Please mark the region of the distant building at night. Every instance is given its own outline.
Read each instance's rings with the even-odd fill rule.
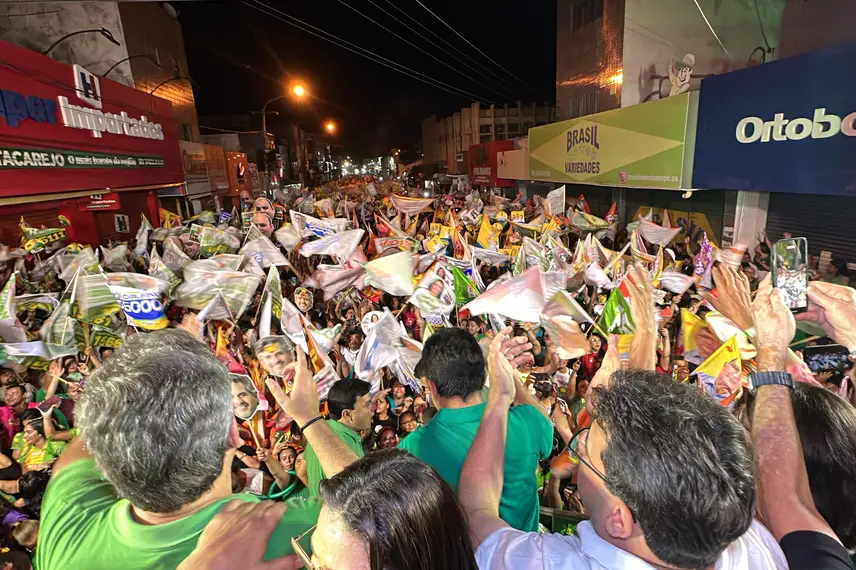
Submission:
[[[422,124],[422,135],[423,163],[426,170],[451,174],[466,174],[468,170],[468,151],[471,146],[490,141],[511,139],[526,135],[530,127],[547,124],[556,120],[556,108],[550,105],[540,104],[524,104],[519,102],[515,105],[496,105],[484,106],[474,103],[451,116],[439,120],[434,116],[426,118]]]

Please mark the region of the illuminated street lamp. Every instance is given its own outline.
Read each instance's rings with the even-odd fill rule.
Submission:
[[[324,125],[325,132],[331,135],[335,133],[337,129],[337,125],[332,121],[327,121]]]
[[[293,95],[299,99],[303,99],[307,93],[306,89],[304,85],[300,83],[297,83],[292,86],[291,91]]]

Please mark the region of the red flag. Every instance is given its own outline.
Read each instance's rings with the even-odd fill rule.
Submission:
[[[580,194],[579,199],[578,197],[579,202],[579,206],[582,208],[585,213],[590,214],[591,214],[591,211],[589,206],[584,196],[584,194]]]
[[[612,206],[603,219],[610,223],[617,221],[616,210],[616,204],[617,203],[613,202]]]

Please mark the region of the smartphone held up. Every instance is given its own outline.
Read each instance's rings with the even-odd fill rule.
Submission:
[[[806,311],[808,306],[807,287],[808,282],[807,251],[807,242],[805,238],[789,238],[778,241],[774,245],[772,259],[772,274],[773,286],[781,291],[784,303],[792,312],[797,313]]]

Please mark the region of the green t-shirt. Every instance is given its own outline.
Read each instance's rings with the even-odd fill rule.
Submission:
[[[319,493],[319,489],[320,481],[325,478],[324,474],[317,456],[311,446],[307,443],[303,457],[306,465],[307,483],[307,488],[311,497],[317,497]],[[359,434],[348,427],[335,420],[327,420],[327,423],[339,439],[343,441],[346,445],[356,453],[358,457],[363,457],[364,453]]]
[[[131,515],[129,501],[118,498],[112,485],[102,477],[93,460],[81,460],[68,465],[50,480],[42,505],[38,545],[34,562],[35,570],[67,570],[71,569],[104,570],[174,570],[193,550],[203,529],[225,503],[234,498],[251,502],[260,502],[259,496],[240,494],[219,500],[182,519],[161,525],[145,525],[135,522]],[[270,559],[292,553],[290,539],[301,534],[316,524],[320,508],[320,500],[287,501],[288,509],[269,540],[265,558]],[[308,540],[301,544],[308,548]]]
[[[536,478],[536,470],[540,459],[548,457],[552,449],[553,428],[548,420],[533,406],[513,406],[509,412],[504,469],[504,482],[499,511],[500,517],[515,529],[527,532],[537,531],[539,518],[538,484]],[[473,406],[455,409],[446,408],[439,410],[430,422],[400,442],[399,447],[408,451],[435,469],[456,493],[463,463],[478,429],[485,407],[483,403]]]

